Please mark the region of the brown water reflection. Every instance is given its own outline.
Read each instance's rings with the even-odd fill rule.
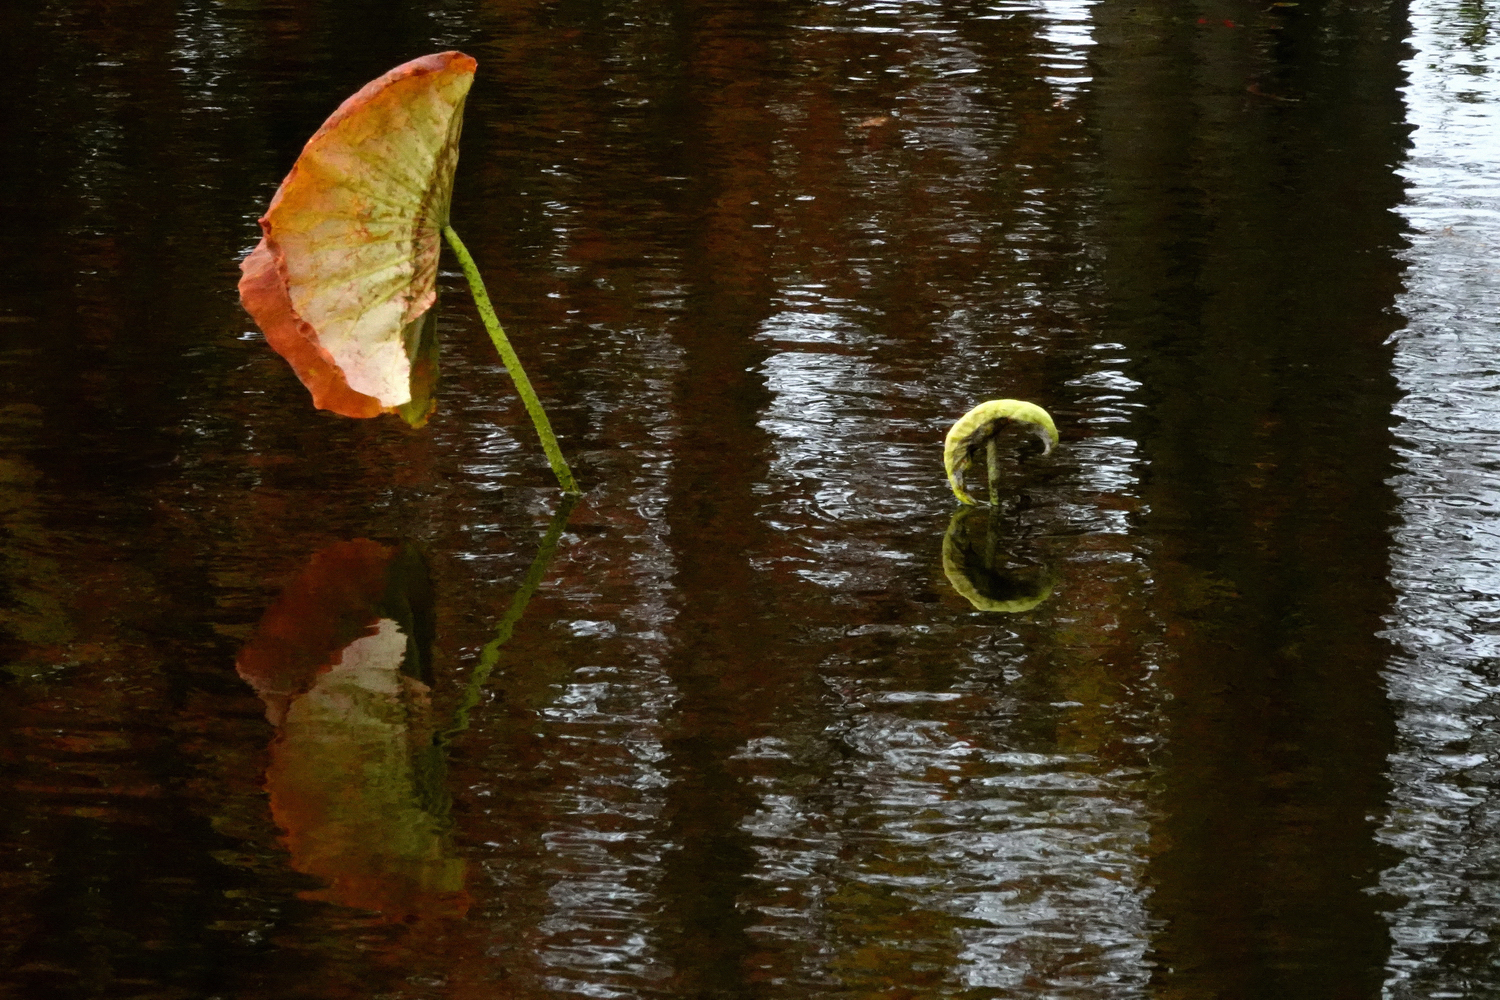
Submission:
[[[1392,445],[1388,415],[1396,397],[1388,338],[1400,321],[1388,308],[1399,285],[1400,183],[1392,172],[1406,140],[1398,92],[1405,15],[1398,5],[1371,5],[1322,17],[1328,47],[1317,60],[1297,58],[1309,25],[1272,13],[1275,46],[1256,45],[1253,33],[1156,23],[1100,8],[1097,99],[1107,204],[1106,275],[1116,293],[1111,325],[1132,355],[1150,418],[1139,423],[1143,457],[1151,464],[1140,530],[1153,540],[1154,609],[1166,619],[1170,653],[1162,661],[1166,746],[1153,781],[1152,910],[1165,923],[1154,944],[1155,982],[1167,996],[1378,996],[1389,942],[1374,885],[1390,857],[1371,836],[1390,792],[1384,768],[1395,734],[1379,671],[1391,651],[1378,634],[1394,595],[1386,582]],[[1194,60],[1172,58],[1182,46],[1193,46]],[[1287,95],[1288,101],[1257,100],[1258,92]]]
[[[1391,306],[1399,286],[1402,6],[1023,3],[441,3],[424,7],[140,0],[0,14],[13,83],[0,102],[18,137],[0,156],[0,377],[0,568],[4,574],[6,806],[0,821],[0,983],[18,996],[309,997],[1379,996],[1396,902],[1373,891],[1395,855],[1376,844],[1397,733],[1382,681],[1393,466]],[[527,576],[556,498],[526,421],[452,273],[437,320],[445,360],[437,412],[426,429],[322,418],[234,303],[235,262],[256,240],[255,216],[307,135],[352,89],[403,59],[454,47],[479,58],[453,212],[586,489],[544,574]],[[963,522],[972,563],[1049,570],[1047,599],[1011,613],[978,609],[944,572],[952,509],[939,446],[949,420],[996,395],[1038,400],[1057,417],[1064,441],[1050,457],[1006,466],[1007,507]],[[432,618],[390,611],[393,548],[370,538],[415,538],[428,559]],[[318,659],[254,661],[280,611],[324,605]],[[324,690],[336,652],[388,642],[374,694]],[[378,788],[328,779],[379,757],[399,780]],[[517,587],[540,581],[524,617],[505,616]]]

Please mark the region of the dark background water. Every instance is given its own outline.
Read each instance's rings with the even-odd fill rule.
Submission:
[[[0,14],[5,142],[0,158],[0,561],[5,773],[0,814],[0,995],[20,997],[1437,997],[1500,991],[1495,712],[1496,313],[1491,5],[1370,3],[460,2],[430,4],[98,1],[38,4]],[[449,47],[477,57],[453,211],[587,492],[491,676],[470,684],[559,504],[544,458],[455,274],[444,272],[440,408],[427,429],[321,415],[237,304],[237,262],[259,238],[255,220],[310,133],[348,93],[400,61]],[[1006,466],[1007,505],[959,526],[1052,592],[1020,614],[977,611],[947,581],[941,556],[954,505],[940,468],[941,434],[971,404],[1003,395],[1038,401],[1059,420],[1062,448]],[[368,693],[320,688],[282,718],[258,661],[277,608],[312,608],[331,634],[360,587],[406,634],[436,637],[396,716],[356,707]],[[473,695],[466,727],[432,743]]]

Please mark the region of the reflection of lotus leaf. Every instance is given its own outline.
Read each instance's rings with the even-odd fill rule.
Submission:
[[[462,916],[470,902],[464,890],[464,862],[452,856],[447,799],[440,750],[435,746],[429,683],[433,611],[426,563],[413,545],[393,547],[366,540],[335,544],[315,555],[264,616],[256,635],[239,655],[238,670],[266,701],[268,717],[278,728],[266,777],[273,817],[284,834],[294,869],[326,880],[328,888],[306,894],[310,898],[381,912],[387,918]]]
[[[978,502],[964,489],[964,477],[977,451],[993,441],[998,433],[1009,426],[1020,425],[1029,427],[1042,439],[1045,454],[1058,442],[1058,433],[1054,422],[1047,411],[1033,403],[1010,399],[985,401],[970,410],[951,427],[945,438],[944,457],[945,470],[955,495],[963,504],[974,505]],[[993,481],[995,469],[989,469]],[[993,462],[993,449],[989,458]]]
[[[1055,582],[1050,569],[1044,566],[1033,566],[1017,569],[996,569],[992,558],[971,540],[966,522],[977,511],[962,508],[954,513],[944,537],[942,559],[944,572],[950,584],[978,610],[1008,613],[1028,612],[1050,597]]]
[[[401,672],[408,640],[393,620],[381,619],[376,634],[356,640],[306,694],[293,701],[282,726],[266,777],[274,818],[283,831],[296,869],[327,880],[328,889],[306,893],[306,897],[382,912],[391,917],[461,915],[466,909],[463,860],[452,857],[447,820],[425,808],[420,764],[432,738],[428,685]]]

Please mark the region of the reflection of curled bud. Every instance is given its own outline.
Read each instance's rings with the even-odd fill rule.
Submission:
[[[950,584],[978,610],[1011,613],[1023,612],[1035,608],[1050,596],[1054,585],[1054,576],[1050,567],[1043,565],[1016,567],[998,566],[991,528],[982,543],[976,543],[966,523],[977,512],[972,509],[960,509],[953,514],[943,540],[942,559],[944,572]],[[991,511],[990,518],[998,516]]]
[[[1045,455],[1058,443],[1058,434],[1054,421],[1047,411],[1033,403],[1011,399],[985,401],[970,410],[951,427],[945,438],[944,455],[945,470],[955,495],[963,504],[974,505],[978,502],[965,491],[964,477],[977,452],[982,448],[987,452],[988,475],[993,493],[997,475],[995,440],[1006,428],[1021,427],[1029,429],[1042,439]]]

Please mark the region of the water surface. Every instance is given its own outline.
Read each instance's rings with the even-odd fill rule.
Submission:
[[[7,239],[0,241],[0,536],[7,808],[0,815],[0,983],[30,997],[1428,997],[1493,990],[1492,610],[1489,328],[1493,327],[1489,8],[1470,4],[1124,6],[1059,0],[995,3],[443,3],[432,7],[143,1],[46,5],[0,23],[15,82],[0,98],[15,139],[0,156]],[[587,492],[490,674],[487,653],[559,501],[540,449],[454,273],[444,273],[439,411],[425,430],[322,416],[236,304],[237,261],[259,238],[255,220],[306,138],[345,95],[404,58],[453,46],[478,58],[453,210]],[[1007,450],[1003,506],[958,518],[939,463],[942,432],[974,402],[1002,395],[1041,402],[1063,428],[1058,451]],[[1025,610],[978,610],[948,578],[944,544],[987,567]]]

